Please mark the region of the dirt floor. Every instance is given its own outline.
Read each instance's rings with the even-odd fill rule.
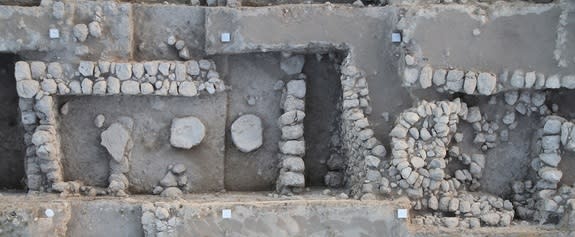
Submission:
[[[281,137],[281,132],[277,124],[277,120],[281,114],[280,108],[281,90],[273,90],[274,86],[278,80],[283,80],[287,75],[280,69],[278,53],[269,53],[265,54],[233,55],[221,58],[216,61],[223,73],[226,83],[232,87],[227,100],[229,104],[226,122],[227,138],[226,136],[225,184],[226,190],[237,191],[250,191],[271,190],[275,189],[275,182],[278,171],[279,152],[278,143]],[[264,136],[263,145],[255,151],[248,153],[244,153],[238,150],[232,142],[229,127],[241,114],[254,114],[261,118]],[[256,100],[254,105],[248,104],[248,99]]]
[[[427,62],[437,68],[445,68],[450,67],[470,69],[481,71],[501,72],[506,69],[511,70],[519,69],[528,70],[533,70],[547,74],[562,72],[567,73],[575,72],[573,67],[562,68],[558,66],[553,54],[556,46],[557,26],[562,10],[556,7],[548,7],[547,10],[530,12],[520,15],[507,16],[504,12],[498,17],[492,17],[483,25],[476,15],[472,15],[460,10],[445,11],[431,18],[423,13],[419,18],[413,39],[418,45]],[[477,37],[471,32],[475,29],[479,29],[480,33]],[[480,49],[482,53],[473,53]],[[505,8],[500,11],[505,12]]]
[[[0,54],[0,112],[0,140],[0,189],[24,189],[23,180],[25,176],[24,161],[26,147],[24,143],[24,129],[21,124],[20,119],[20,113],[18,107],[19,98],[16,91],[16,83],[14,77],[14,63],[17,59],[16,55],[6,54]]]
[[[309,186],[325,186],[324,181],[324,177],[328,170],[326,163],[331,154],[338,154],[341,152],[340,131],[340,120],[341,112],[338,106],[340,105],[342,96],[341,91],[340,74],[337,70],[341,60],[335,57],[342,57],[334,52],[328,54],[320,54],[322,58],[318,58],[315,54],[307,55],[303,71],[307,77],[306,104],[306,116],[304,122],[304,133],[306,144],[306,154],[304,158],[306,169],[306,181]],[[330,54],[335,58],[330,59]]]
[[[117,96],[63,97],[59,98],[60,107],[67,102],[70,112],[66,115],[60,115],[60,128],[62,148],[64,155],[63,162],[65,177],[67,181],[80,180],[87,184],[107,188],[108,164],[110,158],[105,148],[100,145],[100,134],[111,124],[116,122],[119,117],[126,116],[134,119],[134,128],[133,135],[134,145],[131,155],[130,171],[128,176],[132,193],[150,193],[167,172],[168,165],[180,163],[185,165],[188,170],[187,174],[191,185],[191,190],[198,192],[219,191],[223,189],[224,173],[224,132],[227,106],[225,93],[216,95],[204,96],[191,98],[150,96],[144,97]],[[170,129],[172,118],[194,116],[200,119],[206,127],[206,135],[202,143],[190,150],[176,149],[169,144]],[[105,115],[106,119],[103,128],[97,128],[94,124],[94,119],[99,114]]]

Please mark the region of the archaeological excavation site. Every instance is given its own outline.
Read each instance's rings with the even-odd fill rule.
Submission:
[[[167,236],[343,236],[575,236],[575,0],[332,0],[58,0],[0,0],[0,236],[138,237]]]

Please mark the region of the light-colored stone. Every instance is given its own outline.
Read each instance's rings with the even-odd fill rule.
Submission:
[[[106,94],[107,85],[107,81],[105,80],[99,80],[94,83],[92,93],[95,95],[102,95]]]
[[[288,95],[292,95],[297,98],[303,99],[305,97],[306,91],[306,82],[303,80],[292,80],[288,82],[286,87],[287,89],[287,93]]]
[[[557,183],[561,180],[562,176],[562,172],[559,170],[558,170],[555,168],[548,167],[544,167],[539,170],[538,173],[541,178],[549,182],[553,183]]]
[[[281,115],[278,121],[281,126],[290,125],[297,123],[303,122],[304,117],[305,119],[305,114],[303,111],[295,110],[291,110],[293,111],[289,111]]]
[[[446,80],[447,71],[443,69],[437,69],[436,71],[435,69],[432,80],[434,85],[437,86],[441,86],[445,84]]]
[[[32,80],[32,77],[30,65],[26,62],[22,61],[19,61],[15,63],[15,69],[14,74],[15,78],[17,81],[26,80]]]
[[[297,74],[302,72],[303,66],[305,62],[305,57],[302,55],[292,55],[294,56],[286,57],[282,57],[280,63],[280,67],[286,74],[291,75]]]
[[[284,158],[282,162],[282,168],[284,168],[288,170],[288,171],[299,172],[303,172],[305,168],[305,165],[303,159],[299,157],[291,156],[290,157]]]
[[[561,79],[561,87],[563,87],[569,89],[575,89],[575,75],[570,75],[566,76],[563,76]]]
[[[304,131],[303,123],[301,123],[296,125],[286,126],[282,127],[281,130],[282,133],[281,138],[285,140],[295,140],[300,138],[303,137]]]
[[[420,84],[421,87],[425,89],[425,88],[429,88],[432,84],[433,70],[431,66],[429,65],[425,65],[421,71],[419,78]]]
[[[101,26],[99,22],[93,21],[88,24],[89,33],[92,37],[99,38],[102,36],[102,30]]]
[[[515,70],[512,75],[510,81],[510,85],[515,88],[523,88],[525,84],[525,80],[524,73],[522,70]]]
[[[548,77],[546,81],[545,82],[545,87],[548,89],[557,89],[561,87],[561,84],[559,75],[553,75],[549,77]]]
[[[87,78],[84,78],[81,83],[82,94],[88,95],[92,94],[93,88],[93,81]]]
[[[44,62],[35,61],[30,63],[31,75],[33,79],[40,79],[45,77],[46,75],[46,66],[44,63]]]
[[[78,70],[82,76],[86,77],[90,77],[93,76],[95,66],[93,62],[89,61],[82,61],[79,63]]]
[[[130,148],[131,140],[131,136],[129,131],[122,125],[118,123],[114,123],[108,127],[101,135],[101,142],[100,144],[106,148],[108,152],[116,162],[121,162],[124,157],[131,147]]]
[[[152,84],[148,82],[145,82],[140,84],[141,93],[144,95],[148,95],[153,93],[154,91],[154,86]]]
[[[41,83],[41,87],[43,91],[48,93],[50,94],[54,94],[56,93],[58,88],[57,87],[57,83],[52,79],[43,79]]]
[[[123,81],[123,80],[127,80],[131,78],[133,73],[132,72],[132,65],[129,63],[117,63],[115,69],[115,71],[117,78]]]
[[[539,155],[539,159],[545,163],[546,164],[554,167],[558,167],[557,166],[561,160],[561,157],[556,153],[543,153]]]
[[[305,143],[304,141],[290,140],[291,141],[287,141],[280,144],[280,151],[284,154],[290,155],[303,156],[305,153]]]
[[[134,63],[132,66],[132,71],[134,78],[139,79],[141,79],[143,76],[145,72],[144,65],[141,63]]]
[[[467,72],[465,76],[464,82],[463,89],[466,94],[473,94],[475,91],[477,84],[477,80],[476,73],[472,72]]]
[[[179,188],[173,187],[168,187],[162,191],[160,195],[161,197],[174,198],[178,198],[182,196],[183,194],[183,193]]]
[[[62,78],[63,76],[63,70],[61,64],[56,62],[51,62],[53,63],[49,63],[47,67],[47,73],[51,75],[53,78],[58,79]],[[18,76],[16,79],[18,80]]]
[[[17,86],[17,92],[20,97],[25,98],[32,98],[38,93],[40,89],[40,85],[38,81],[34,80],[20,80],[16,82]]]
[[[458,92],[462,90],[463,86],[464,80],[463,81],[464,72],[459,70],[449,70],[446,77],[446,85],[447,89],[453,92]]]
[[[187,77],[186,70],[186,66],[184,63],[178,62],[176,63],[175,64],[175,77],[176,81],[182,81],[186,80],[186,75]]]
[[[560,120],[556,119],[549,119],[545,122],[544,126],[543,131],[545,134],[559,134],[561,131],[561,127],[562,123]]]
[[[73,34],[76,39],[80,42],[84,42],[86,40],[89,33],[88,26],[84,24],[78,24],[73,27]]]
[[[245,152],[250,152],[255,150],[259,148],[263,143],[263,130],[262,123],[261,119],[257,116],[252,114],[247,114],[241,116],[234,121],[231,126],[231,132],[232,140],[234,144],[240,151]]]
[[[152,76],[156,76],[158,72],[158,63],[155,61],[148,61],[150,62],[146,62],[143,64],[144,68],[146,74]]]
[[[100,114],[99,114],[95,117],[94,121],[94,125],[98,128],[104,127],[103,126],[104,124],[106,119],[104,115]]]
[[[282,172],[278,178],[278,187],[304,187],[305,185],[305,178],[303,174],[299,172]]]
[[[470,107],[468,110],[467,118],[466,120],[471,123],[479,122],[481,119],[481,113],[479,107],[475,106],[474,107]]]
[[[404,71],[404,80],[405,84],[410,85],[414,84],[417,80],[419,76],[419,70],[416,68],[406,68]]]
[[[535,84],[537,77],[535,72],[527,72],[525,75],[525,88],[532,88]]]
[[[72,80],[74,81],[70,81],[69,86],[70,89],[72,94],[82,94],[81,82],[77,80]]]
[[[206,134],[206,129],[203,123],[198,118],[191,116],[187,117],[173,119],[172,121],[170,133],[170,144],[176,148],[189,149],[193,148],[201,143]]]
[[[107,80],[107,93],[112,95],[119,94],[120,92],[120,81],[118,78],[112,77],[108,77]]]
[[[179,93],[184,96],[190,96],[188,97],[196,96],[198,93],[196,85],[193,82],[189,81],[186,81],[182,82],[179,88]]]
[[[480,94],[485,95],[490,95],[495,92],[495,90],[497,82],[495,75],[488,73],[480,73],[477,79],[477,90]]]
[[[186,62],[186,70],[188,74],[192,76],[196,76],[200,75],[200,68],[198,62],[194,60],[191,60]]]
[[[140,83],[136,82],[138,81],[126,80],[128,81],[123,81],[121,85],[121,91],[123,94],[130,95],[136,95],[140,93]]]

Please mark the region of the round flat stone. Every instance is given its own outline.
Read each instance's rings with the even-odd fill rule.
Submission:
[[[201,143],[205,135],[206,130],[204,125],[198,118],[191,116],[187,117],[181,118],[176,118],[172,120],[170,139],[171,145],[177,148],[190,149],[195,146]]]
[[[255,150],[260,147],[263,143],[263,131],[261,119],[255,115],[247,114],[248,115],[243,115],[236,119],[231,126],[231,130],[232,140],[234,144],[240,151],[245,152],[250,152]]]

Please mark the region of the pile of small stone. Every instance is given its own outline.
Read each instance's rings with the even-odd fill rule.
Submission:
[[[542,116],[549,115],[551,112],[545,103],[546,97],[545,92],[541,91],[516,91],[509,91],[504,93],[504,97],[505,103],[509,106],[513,106],[515,111],[516,112],[522,115],[530,116],[533,113],[537,113]],[[512,115],[505,115],[508,116],[513,116],[513,117],[504,117],[503,123],[512,126],[517,126],[514,122],[514,116]],[[511,110],[508,114],[512,113]]]
[[[496,147],[498,143],[498,139],[502,136],[501,140],[507,141],[508,135],[508,129],[501,132],[502,135],[498,134],[500,127],[498,121],[487,121],[486,117],[482,115],[480,107],[475,106],[468,108],[468,113],[465,121],[471,124],[475,134],[474,133],[473,143],[477,145],[483,152]],[[461,142],[463,134],[459,134],[455,138],[456,142]],[[494,99],[497,97],[492,97],[490,98]]]
[[[100,6],[96,6],[93,13],[91,22],[87,24],[82,23],[74,25],[72,29],[72,34],[77,42],[83,43],[91,37],[97,39],[102,38],[104,31],[103,33],[102,25],[104,18],[103,10]],[[65,13],[65,8],[63,4],[56,2],[53,6],[54,13],[54,18],[61,19]],[[89,48],[85,45],[81,45],[76,48],[75,53],[76,55],[81,56],[85,55],[89,53]]]
[[[154,187],[153,194],[159,194],[163,197],[169,197],[173,198],[182,197],[183,193],[188,191],[188,178],[185,173],[187,169],[186,169],[185,165],[181,164],[176,164],[169,166],[165,176],[161,179],[158,186]]]
[[[406,67],[403,75],[403,85],[408,87],[427,88],[434,86],[440,92],[458,93],[463,93],[471,95],[490,95],[509,90],[530,89],[556,89],[560,88],[575,89],[575,75],[571,75],[561,76],[557,74],[547,77],[543,74],[532,71],[530,72],[525,72],[521,70],[516,70],[512,72],[504,71],[499,77],[489,72],[483,72],[465,71],[458,69],[434,69],[429,65],[424,65],[421,69],[415,64],[413,56],[407,55],[405,58]]]
[[[406,190],[409,197],[415,201],[414,206],[421,207],[420,200],[426,192],[437,192],[441,189],[454,192],[462,184],[456,179],[445,180],[446,176],[445,171],[446,163],[447,147],[456,131],[459,117],[467,118],[469,116],[466,104],[457,99],[453,101],[427,102],[422,100],[418,106],[409,109],[400,114],[397,120],[396,126],[390,131],[392,152],[392,158],[389,173],[393,180],[392,187],[398,186]]]
[[[494,196],[486,194],[479,195],[468,193],[461,193],[456,196],[451,196],[447,195],[439,197],[431,196],[426,203],[426,207],[435,212],[429,215],[419,216],[414,219],[415,223],[427,225],[444,226],[450,228],[460,227],[461,228],[477,228],[481,226],[509,226],[514,217],[513,205],[510,201]],[[449,213],[449,217],[445,216]]]
[[[283,113],[278,120],[278,125],[280,126],[282,133],[279,144],[280,150],[280,173],[276,183],[276,191],[281,194],[298,193],[302,192],[305,186],[305,180],[304,173],[305,167],[303,159],[305,152],[304,128],[305,108],[306,82],[303,75],[300,79],[296,79],[288,81],[285,88],[283,89],[281,106]]]
[[[347,158],[344,182],[351,184],[351,193],[355,199],[376,199],[375,194],[380,193],[380,190],[386,190],[390,189],[388,180],[384,176],[385,170],[383,169],[381,160],[386,156],[387,152],[385,148],[375,136],[373,131],[366,116],[371,112],[371,108],[369,104],[369,93],[367,81],[362,72],[357,69],[352,63],[350,56],[347,56],[344,60],[341,66],[341,83],[343,92],[341,130],[341,149],[346,153],[341,155]]]
[[[112,123],[106,130],[101,133],[101,145],[104,146],[112,158],[109,162],[110,170],[108,190],[110,195],[121,196],[127,196],[126,192],[129,185],[129,181],[127,177],[130,167],[129,162],[131,155],[131,151],[133,147],[133,141],[132,134],[134,123],[133,119],[129,117],[120,117],[116,123]]]
[[[575,197],[575,190],[572,186],[564,185],[558,186],[564,173],[557,167],[561,161],[562,148],[571,152],[575,146],[575,142],[572,138],[573,128],[573,124],[562,117],[556,116],[547,116],[543,121],[543,125],[539,132],[535,149],[539,152],[538,156],[533,159],[530,166],[537,172],[537,179],[534,186],[530,180],[513,183],[514,201],[518,207],[517,210],[520,217],[528,219],[534,219],[544,223],[551,219],[555,219],[563,214],[568,200]]]
[[[145,236],[171,236],[175,235],[177,227],[182,224],[183,213],[177,205],[172,205],[168,203],[159,202],[155,203],[148,203],[142,204],[142,212],[141,221]]]
[[[178,39],[173,35],[172,35],[167,38],[166,43],[171,46],[174,46],[178,51],[178,56],[183,59],[186,60],[192,59],[191,58],[190,53],[188,47],[186,46],[184,41],[180,39]]]

